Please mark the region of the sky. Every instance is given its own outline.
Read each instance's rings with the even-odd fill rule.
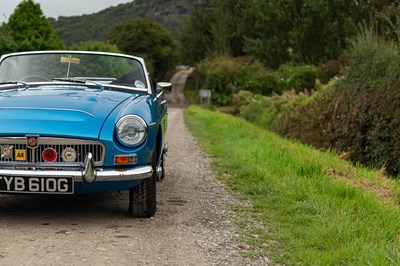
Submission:
[[[71,16],[76,15],[89,14],[97,12],[111,6],[115,6],[121,3],[131,2],[134,0],[67,0],[69,1],[61,0],[34,0],[35,3],[39,3],[44,14],[44,16],[49,17],[57,18],[60,16]],[[7,21],[9,17],[17,6],[22,0],[0,0],[0,23]]]

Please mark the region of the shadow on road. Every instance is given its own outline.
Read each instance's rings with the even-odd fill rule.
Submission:
[[[108,193],[89,195],[4,195],[0,196],[0,221],[5,218],[20,222],[21,219],[28,218],[31,220],[40,219],[40,220],[51,217],[64,218],[70,218],[74,217],[80,221],[85,218],[91,219],[124,218],[122,217],[130,218],[127,211],[128,203],[128,193],[123,192],[119,193]]]

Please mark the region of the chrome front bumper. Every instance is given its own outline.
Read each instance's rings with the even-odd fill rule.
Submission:
[[[131,169],[125,170],[99,170],[95,169],[93,156],[90,152],[86,157],[83,169],[79,171],[61,170],[30,170],[8,169],[0,169],[0,176],[7,176],[30,177],[53,177],[57,178],[72,177],[74,181],[91,183],[95,181],[126,181],[139,180],[151,177],[153,174],[153,168],[150,166],[139,166]]]

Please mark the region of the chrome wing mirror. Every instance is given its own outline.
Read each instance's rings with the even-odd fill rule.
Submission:
[[[156,86],[156,92],[157,94],[155,100],[156,100],[161,97],[164,92],[169,94],[170,93],[172,92],[172,84],[168,82],[158,82]]]
[[[172,84],[168,82],[158,82],[156,86],[156,92],[158,93],[160,92],[171,93],[172,89]]]

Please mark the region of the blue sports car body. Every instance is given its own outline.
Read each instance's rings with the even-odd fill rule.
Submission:
[[[129,190],[129,213],[135,217],[151,217],[156,211],[156,182],[164,177],[164,155],[166,151],[165,136],[167,125],[167,110],[166,103],[162,98],[162,93],[171,91],[171,84],[163,82],[154,84],[148,75],[143,58],[119,54],[96,52],[70,51],[43,51],[18,53],[3,55],[0,60],[0,193],[14,194],[18,193],[41,194],[80,194]]]

